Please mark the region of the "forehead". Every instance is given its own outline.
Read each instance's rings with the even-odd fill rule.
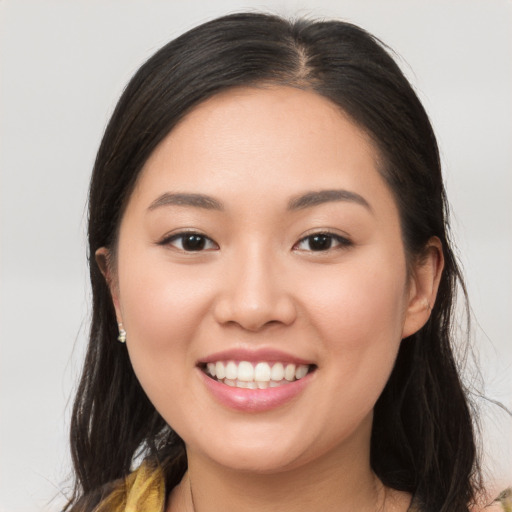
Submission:
[[[203,194],[224,195],[231,189],[248,196],[282,192],[289,195],[297,194],[306,189],[321,189],[342,186],[349,189],[370,190],[376,187],[386,187],[377,170],[378,152],[367,134],[352,121],[336,104],[314,92],[287,87],[234,88],[216,95],[197,106],[173,129],[156,149],[145,164],[133,195],[153,196],[168,191],[190,192],[199,188]]]
[[[332,140],[336,138],[336,146],[349,157],[347,145],[352,147],[356,145],[364,151],[375,153],[375,149],[366,135],[336,104],[312,91],[286,87],[258,87],[231,89],[216,95],[197,106],[175,127],[161,146],[169,145],[179,152],[180,146],[184,151],[194,143],[195,154],[199,156],[203,153],[202,148],[209,153],[214,146],[225,153],[256,155],[290,149],[301,152],[307,149],[301,142],[306,141],[318,150],[318,157],[332,152]]]

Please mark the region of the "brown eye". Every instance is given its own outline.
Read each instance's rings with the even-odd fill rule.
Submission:
[[[198,251],[203,250],[206,244],[206,240],[203,236],[192,234],[194,235],[188,235],[182,238],[182,245],[184,250],[189,251]]]
[[[333,238],[331,236],[323,234],[315,235],[308,238],[309,249],[315,251],[321,251],[326,250],[331,248],[333,242]]]
[[[169,245],[186,252],[199,252],[201,251],[218,249],[217,244],[212,240],[204,235],[197,233],[190,232],[188,233],[182,233],[176,234],[164,240],[160,245]]]
[[[304,251],[311,251],[316,252],[325,251],[339,247],[346,247],[352,245],[351,241],[336,234],[330,233],[315,233],[300,240],[296,246],[296,249]]]

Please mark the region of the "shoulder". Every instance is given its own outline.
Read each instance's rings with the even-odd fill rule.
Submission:
[[[494,502],[494,503],[484,508],[474,509],[474,511],[472,512],[503,512],[507,510],[500,502]]]
[[[485,507],[474,508],[471,512],[512,512],[512,487],[509,487],[500,493],[493,503]]]
[[[500,493],[498,497],[491,503],[487,505],[481,505],[475,506],[471,508],[470,512],[512,512],[512,487],[509,487]],[[417,500],[413,499],[411,504],[407,512],[421,512],[422,508]]]
[[[484,508],[473,509],[472,512],[511,512],[512,510],[510,507],[508,508],[502,503],[498,501],[495,501],[490,505]]]

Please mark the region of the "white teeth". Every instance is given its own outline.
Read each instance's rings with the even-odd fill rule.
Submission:
[[[225,367],[223,363],[219,361],[219,362],[216,363],[216,367],[215,372],[216,370],[216,376],[218,380],[222,379],[226,377],[225,371]]]
[[[295,372],[296,368],[295,364],[288,364],[285,369],[284,375],[286,380],[288,381],[292,381],[295,380]]]
[[[226,366],[225,368],[225,372],[226,376],[227,379],[236,380],[238,375],[238,368],[235,362],[233,361],[229,361]]]
[[[271,371],[270,365],[265,362],[261,362],[256,365],[255,370],[254,379],[257,381],[266,381],[266,382],[270,381]]]
[[[279,381],[283,379],[284,377],[284,367],[282,363],[276,363],[272,366],[271,373],[271,380],[275,381]]]
[[[238,380],[247,382],[254,381],[254,369],[253,365],[249,362],[245,361],[241,361],[238,366]]]
[[[308,365],[299,365],[296,370],[295,373],[295,377],[296,379],[300,379],[302,378],[308,373],[309,369]]]
[[[310,365],[298,365],[291,363],[284,364],[280,362],[273,363],[263,362],[259,362],[255,364],[247,361],[243,361],[237,362],[232,360],[226,361],[210,362],[206,364],[206,373],[227,385],[233,387],[237,387],[245,389],[264,389],[276,387],[301,379],[309,373]]]
[[[207,363],[207,369],[209,374],[214,377],[216,376],[216,364],[214,363]]]

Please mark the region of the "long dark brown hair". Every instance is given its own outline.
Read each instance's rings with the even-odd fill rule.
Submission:
[[[120,220],[141,169],[158,144],[192,108],[218,92],[237,86],[276,84],[312,90],[336,103],[371,137],[380,154],[380,171],[393,193],[399,208],[404,243],[409,260],[419,256],[430,238],[436,235],[442,243],[445,263],[438,296],[426,326],[402,342],[392,375],[375,407],[371,447],[371,467],[386,486],[413,493],[425,512],[464,512],[473,501],[480,482],[471,413],[452,350],[452,320],[456,290],[465,288],[449,240],[447,218],[448,214],[437,143],[427,115],[418,98],[384,45],[359,27],[339,21],[288,21],[276,16],[261,14],[235,14],[210,21],[188,32],[163,47],[143,65],[128,84],[110,120],[97,155],[90,187],[89,208],[89,260],[93,299],[93,309],[88,350],[72,413],[71,444],[76,484],[67,509],[90,511],[109,491],[110,483],[129,474],[134,459],[147,458],[163,466],[168,491],[178,483],[187,467],[183,443],[154,408],[136,379],[125,347],[116,342],[117,324],[109,290],[93,256],[98,248],[107,247],[115,253]]]

